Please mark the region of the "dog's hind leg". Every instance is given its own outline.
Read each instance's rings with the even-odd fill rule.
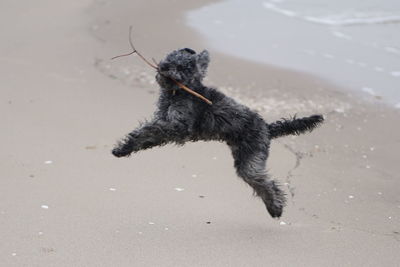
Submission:
[[[235,162],[235,166],[238,176],[239,176],[254,189],[254,193],[262,199],[270,215],[275,218],[279,218],[282,214],[283,208],[286,202],[285,193],[280,189],[275,181],[269,178],[265,169],[268,150],[255,152],[247,147],[231,147]]]

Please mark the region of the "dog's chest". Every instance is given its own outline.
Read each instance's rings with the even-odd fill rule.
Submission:
[[[174,94],[171,92],[166,93],[160,100],[159,105],[159,111],[161,116],[167,120],[172,122],[175,121],[186,121],[191,118],[192,120],[194,117],[194,105],[193,101],[189,98],[181,94]]]

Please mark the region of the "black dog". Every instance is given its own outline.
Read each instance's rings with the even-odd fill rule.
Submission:
[[[225,141],[231,149],[237,174],[254,189],[255,193],[263,200],[269,213],[273,217],[280,217],[286,201],[285,195],[274,180],[270,179],[265,171],[271,139],[287,135],[304,133],[311,130],[323,122],[323,118],[320,114],[298,119],[285,119],[270,124],[266,123],[260,115],[213,88],[206,87],[202,84],[209,62],[209,53],[205,50],[198,54],[193,50],[187,48],[171,52],[158,66],[158,71],[156,79],[161,88],[157,109],[152,120],[145,123],[127,135],[125,139],[116,146],[111,153],[117,157],[128,156],[134,152],[170,143],[175,143],[181,145],[188,141],[207,140]],[[180,89],[176,80],[212,101],[211,106],[200,99]]]

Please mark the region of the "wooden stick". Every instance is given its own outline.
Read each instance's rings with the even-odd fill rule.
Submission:
[[[212,101],[211,101],[200,94],[194,91],[183,84],[170,77],[170,79],[172,79],[180,88],[197,97],[201,99],[207,103],[207,104],[212,105]]]

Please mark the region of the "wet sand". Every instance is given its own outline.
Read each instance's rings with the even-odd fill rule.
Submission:
[[[273,143],[268,165],[270,175],[284,184],[290,200],[281,220],[271,219],[260,201],[251,195],[251,190],[236,176],[229,149],[223,143],[190,143],[183,147],[167,146],[142,152],[127,159],[114,159],[109,152],[116,141],[152,114],[158,94],[153,72],[136,57],[128,57],[110,62],[110,57],[128,51],[127,32],[129,25],[134,25],[135,44],[145,56],[160,59],[171,50],[182,47],[191,47],[198,51],[208,47],[203,39],[184,25],[181,12],[208,3],[196,1],[161,3],[154,1],[94,1],[41,1],[30,4],[7,1],[2,4],[1,15],[0,72],[2,76],[0,111],[2,115],[0,186],[0,262],[5,266],[395,266],[400,261],[400,212],[398,151],[400,147],[399,112],[380,105],[371,105],[316,77],[232,58],[210,51],[212,59],[206,84],[215,86],[245,104],[258,110],[268,122],[284,116],[323,113],[327,122],[311,134],[280,139]]]

